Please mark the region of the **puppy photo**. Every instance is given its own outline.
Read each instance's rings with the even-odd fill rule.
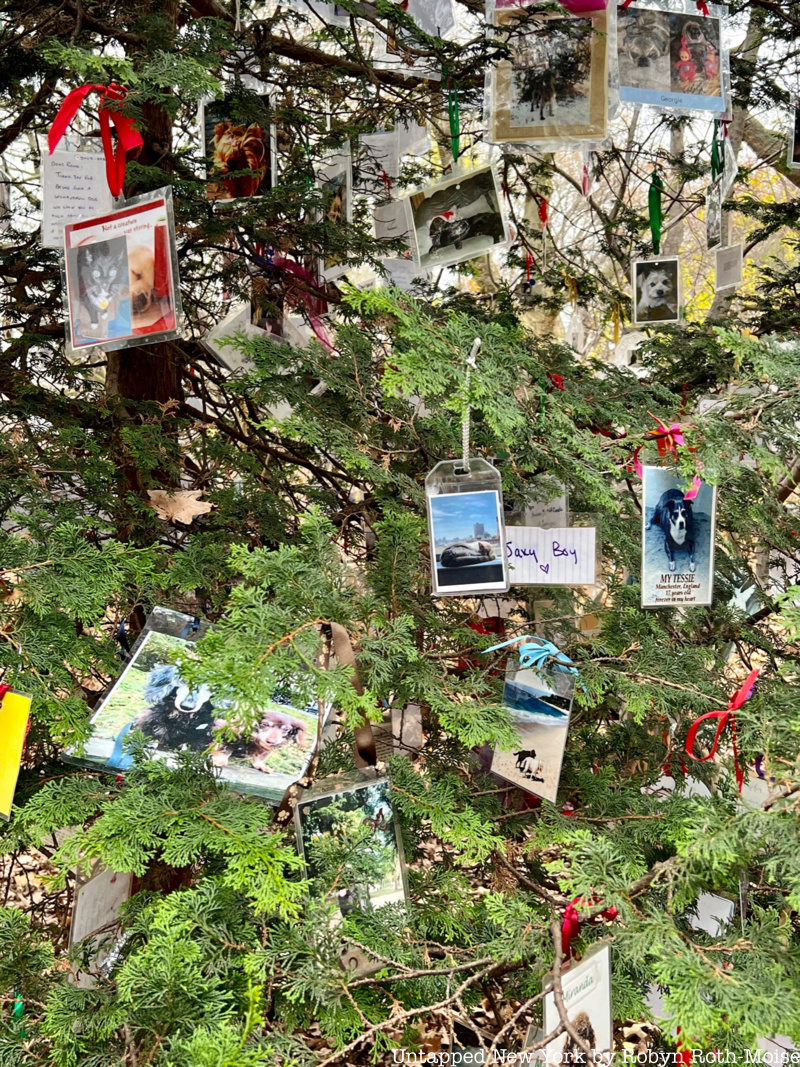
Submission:
[[[633,265],[633,320],[634,324],[679,322],[681,318],[680,267],[678,257],[666,259],[637,261]]]
[[[614,1058],[614,1027],[612,1018],[610,948],[607,943],[593,952],[594,945],[562,977],[563,999],[573,1029],[581,1043],[570,1034],[561,1034],[545,1046],[544,1062],[548,1064],[581,1065],[609,1064]],[[545,995],[543,1028],[546,1033],[555,1031],[561,1021],[552,989]],[[589,1052],[585,1052],[582,1045],[588,1046]]]
[[[673,468],[645,466],[643,470],[642,589],[642,607],[658,607],[676,605],[706,605],[711,603],[713,594],[714,535],[716,506],[716,489],[697,479],[697,483],[681,475]]]
[[[211,200],[226,201],[255,196],[272,185],[272,159],[269,96],[249,94],[240,97],[229,93],[223,100],[207,102],[203,108],[201,122],[206,158],[209,162],[207,194]]]

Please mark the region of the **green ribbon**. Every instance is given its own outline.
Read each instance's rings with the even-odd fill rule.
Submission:
[[[724,142],[719,142],[719,123],[717,119],[713,119],[713,132],[711,150],[711,177],[713,183],[722,173],[724,165]]]
[[[14,1001],[12,1015],[15,1022],[19,1024],[19,1032],[21,1037],[25,1037],[26,1033],[23,1022],[24,1005],[22,996],[17,994]]]
[[[660,245],[663,219],[662,210],[662,202],[663,182],[655,167],[652,173],[648,197],[649,219],[653,245],[653,254],[657,257],[660,253]]]
[[[458,85],[455,78],[450,78],[447,67],[443,68],[443,74],[445,81],[449,80],[448,91],[448,113],[451,141],[451,147],[454,164],[458,161],[460,150],[460,121],[458,91]]]

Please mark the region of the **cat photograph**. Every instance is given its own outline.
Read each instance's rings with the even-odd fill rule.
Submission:
[[[82,245],[70,250],[70,301],[74,336],[81,339],[112,340],[127,336],[131,331],[130,283],[126,237],[120,236],[90,244]]]

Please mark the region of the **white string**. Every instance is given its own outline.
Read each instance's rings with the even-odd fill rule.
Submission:
[[[481,338],[475,337],[469,356],[465,359],[467,366],[466,370],[465,385],[466,407],[462,423],[462,465],[465,472],[469,473],[470,414],[469,393],[472,369],[476,369],[476,358],[481,346]]]

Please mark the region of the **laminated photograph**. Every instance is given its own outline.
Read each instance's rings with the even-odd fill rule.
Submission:
[[[228,93],[221,99],[202,102],[200,109],[200,127],[208,176],[207,194],[209,199],[222,202],[257,196],[274,185],[275,138],[269,93],[249,91],[245,87],[242,91]]]
[[[710,605],[713,599],[714,543],[716,512],[716,488],[701,481],[699,487],[686,479],[673,468],[646,466],[642,468],[643,500],[642,514],[643,530],[641,592],[642,607],[695,606]]]
[[[410,224],[416,248],[417,261],[422,267],[431,268],[449,265],[484,255],[507,244],[507,227],[502,205],[502,199],[494,169],[490,167],[460,173],[411,195],[405,200],[410,216]]]
[[[564,1008],[573,1028],[592,1051],[588,1057],[570,1034],[564,1033],[545,1046],[544,1057],[546,1064],[583,1064],[588,1063],[607,1064],[614,1061],[614,1041],[612,1020],[610,946],[606,944],[598,950],[586,956],[561,976],[562,991]],[[544,1032],[549,1035],[562,1023],[552,991],[546,994],[544,1001]]]
[[[790,126],[788,139],[787,166],[790,169],[800,169],[800,101],[793,95],[790,99]]]
[[[299,853],[305,864],[307,878],[316,882],[318,891],[337,906],[339,921],[353,911],[373,911],[386,905],[405,901],[407,896],[401,837],[392,806],[390,785],[386,779],[339,783],[341,788],[325,790],[324,780],[297,803],[294,815]],[[326,875],[332,877],[336,885],[328,887]]]
[[[397,27],[391,27],[387,33],[376,28],[373,39],[372,64],[376,70],[389,70],[406,77],[422,78],[437,82],[441,81],[441,70],[429,56],[416,54],[419,48],[418,42],[409,42],[410,47],[406,47],[404,39],[400,34]]]
[[[708,15],[701,14],[695,3],[688,0],[639,0],[636,4],[618,7],[617,48],[619,72],[619,95],[622,102],[646,104],[683,111],[706,111],[720,114],[726,111],[724,75],[727,70],[728,54],[724,39],[724,18],[728,8],[720,5],[708,4]]]
[[[711,250],[720,247],[723,243],[722,235],[723,227],[723,219],[721,189],[721,183],[719,179],[708,186],[706,197],[705,212],[707,249]]]
[[[349,149],[337,152],[322,163],[318,175],[318,181],[322,196],[322,218],[337,227],[341,227],[352,222],[353,203],[351,158]],[[327,280],[332,280],[344,274],[348,268],[347,263],[334,257],[323,257],[320,262],[320,269],[323,277]]]
[[[584,17],[555,14],[537,14],[530,6],[497,7],[492,20],[509,48],[510,57],[491,67],[490,140],[496,143],[518,143],[559,140],[603,140],[607,129],[607,17],[605,11],[594,12]]]
[[[714,287],[716,291],[739,286],[743,280],[743,247],[741,243],[733,246],[718,249],[716,253],[716,266]]]
[[[432,573],[432,590],[435,595],[464,595],[508,590],[509,585],[508,570],[504,548],[504,527],[500,477],[497,471],[485,461],[472,458],[468,474],[457,461],[445,461],[438,464],[426,479],[426,492]]]
[[[632,320],[634,325],[676,323],[682,320],[682,301],[680,259],[676,257],[640,260],[634,262],[632,266],[633,277]]]
[[[102,152],[92,151],[82,145],[80,150],[69,150],[63,147],[67,142],[66,138],[61,141],[62,147],[50,154],[45,140],[41,144],[42,216],[41,242],[44,247],[64,248],[64,226],[69,223],[108,213],[113,209],[114,201],[108,186],[105,157]]]
[[[64,229],[66,303],[69,340],[74,351],[100,346],[106,351],[179,337],[180,303],[171,186],[129,200],[113,212],[69,224]]]
[[[11,690],[0,699],[0,737],[2,741],[0,748],[0,817],[7,820],[10,818],[28,727],[32,698]]]
[[[238,792],[255,794],[280,803],[286,790],[303,776],[313,756],[321,726],[318,704],[297,699],[290,679],[268,700],[259,721],[248,733],[233,740],[217,740],[217,732],[226,726],[236,728],[237,712],[230,700],[217,697],[205,683],[194,690],[182,677],[175,661],[179,654],[185,654],[209,627],[201,622],[195,630],[192,617],[159,607],[149,615],[147,626],[128,664],[92,717],[92,734],[80,755],[73,750],[67,754],[70,760],[123,771],[132,765],[132,757],[125,749],[125,740],[133,729],[151,737],[151,755],[170,763],[177,752],[208,753],[221,778]]]
[[[528,792],[552,802],[556,800],[572,705],[576,675],[568,669],[547,669],[519,668],[510,661],[503,690],[503,706],[509,711],[519,738],[519,746],[510,751],[494,750],[491,766],[491,772]]]

